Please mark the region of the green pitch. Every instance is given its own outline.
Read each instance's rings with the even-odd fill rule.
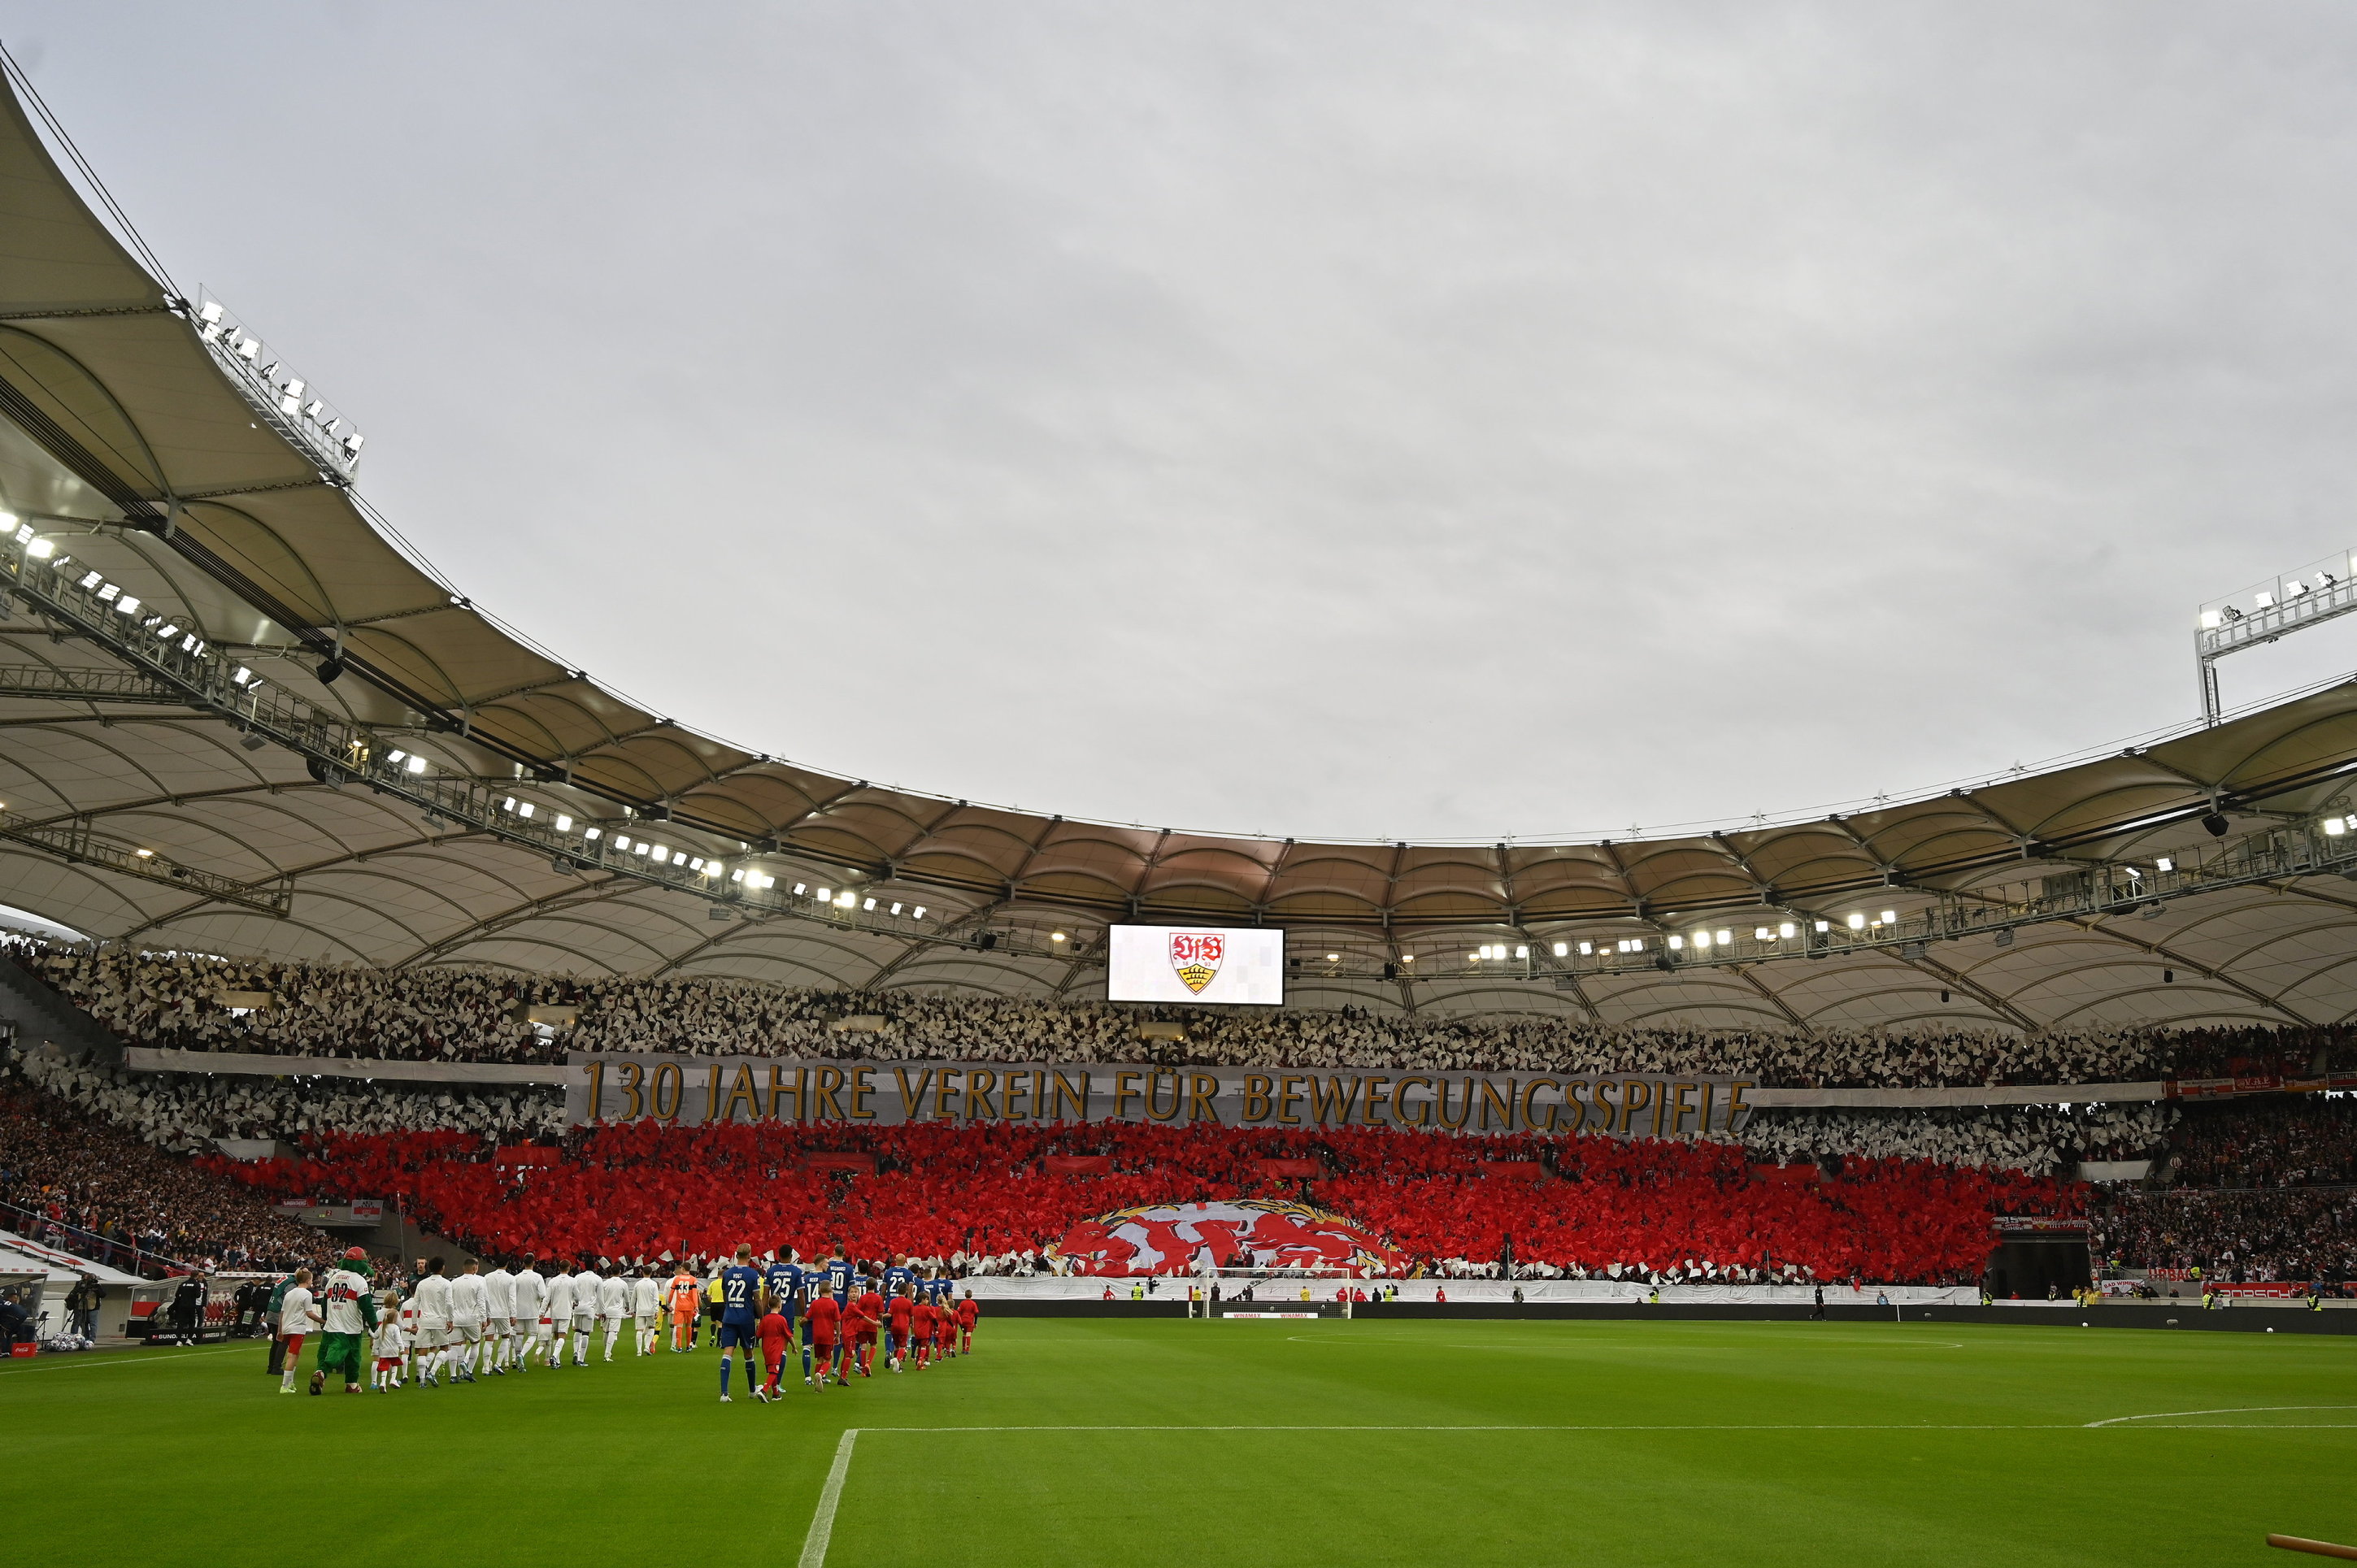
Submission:
[[[21,1555],[149,1565],[305,1560],[408,1567],[455,1551],[481,1561],[805,1563],[835,1474],[824,1561],[844,1567],[1263,1563],[1408,1563],[2071,1564],[2141,1562],[2294,1563],[2259,1544],[2265,1530],[2357,1541],[2357,1338],[1846,1324],[1223,1322],[985,1319],[973,1358],[814,1394],[795,1380],[781,1406],[718,1402],[710,1349],[386,1396],[282,1397],[257,1345],[44,1359],[0,1369],[6,1537]]]

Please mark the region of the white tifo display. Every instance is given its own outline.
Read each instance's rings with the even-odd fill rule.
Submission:
[[[1275,929],[1116,925],[1111,928],[1108,961],[1108,998],[1117,1002],[1189,1003],[1214,1004],[1281,1005],[1284,999],[1284,932]]]

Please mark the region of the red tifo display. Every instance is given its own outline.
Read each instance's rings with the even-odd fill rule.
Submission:
[[[603,1126],[577,1138],[555,1165],[498,1165],[479,1139],[450,1133],[325,1137],[303,1160],[203,1162],[223,1176],[284,1197],[399,1196],[419,1221],[490,1251],[629,1259],[723,1254],[740,1242],[819,1256],[834,1238],[917,1254],[1043,1251],[1079,1222],[1131,1206],[1252,1197],[1302,1198],[1361,1222],[1415,1261],[1497,1259],[1509,1245],[1516,1261],[1592,1270],[1694,1259],[1757,1267],[1764,1261],[1884,1282],[1946,1283],[1977,1278],[1989,1253],[1996,1214],[2078,1214],[2084,1188],[2013,1173],[1904,1161],[1851,1161],[1837,1180],[1800,1184],[1753,1169],[1738,1145],[1529,1134],[1480,1138],[1372,1129],[1284,1132],[1213,1127],[912,1125],[856,1130],[742,1124],[683,1127],[644,1122]],[[1310,1161],[1316,1178],[1270,1175],[1275,1161]],[[843,1169],[845,1153],[873,1158],[873,1174]]]

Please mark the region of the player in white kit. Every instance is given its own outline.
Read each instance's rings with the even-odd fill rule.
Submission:
[[[525,1369],[531,1350],[536,1346],[544,1347],[547,1328],[544,1317],[546,1303],[546,1284],[528,1254],[512,1279],[513,1305],[511,1363],[519,1371]]]
[[[631,1283],[631,1305],[635,1329],[636,1352],[640,1357],[654,1353],[662,1306],[661,1288],[654,1277],[651,1266],[643,1266]]]
[[[575,1290],[575,1278],[564,1271],[560,1262],[553,1261],[547,1282],[544,1322],[541,1331],[544,1337],[543,1350],[545,1365],[553,1369],[563,1365],[566,1342],[572,1321]]]
[[[484,1332],[485,1339],[484,1362],[494,1374],[504,1375],[511,1354],[514,1305],[514,1276],[502,1263],[483,1275],[488,1300]]]
[[[588,1363],[587,1354],[600,1308],[600,1292],[603,1282],[586,1261],[574,1278],[574,1365],[585,1368]]]
[[[488,1311],[488,1292],[479,1272],[479,1262],[469,1260],[459,1275],[449,1282],[450,1318],[450,1357],[455,1364],[454,1381],[475,1382],[477,1363],[483,1347],[484,1327]]]
[[[412,1290],[411,1303],[416,1310],[415,1355],[419,1371],[418,1387],[437,1388],[440,1374],[447,1359],[451,1316],[451,1285],[442,1273],[446,1262],[433,1257]]]
[[[599,1312],[604,1324],[604,1360],[611,1363],[616,1344],[630,1309],[631,1294],[630,1282],[622,1273],[617,1272],[600,1282]]]

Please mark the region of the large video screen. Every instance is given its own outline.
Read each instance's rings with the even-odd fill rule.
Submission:
[[[1107,993],[1112,1001],[1281,1006],[1284,999],[1284,932],[1275,929],[1114,925],[1110,931]]]

